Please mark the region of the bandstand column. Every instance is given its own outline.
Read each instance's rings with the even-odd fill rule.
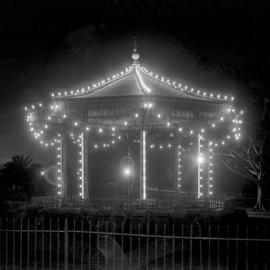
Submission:
[[[202,137],[200,133],[198,133],[197,142],[197,165],[198,163],[197,170],[197,198],[200,199],[202,195],[201,190],[201,178],[202,180],[201,173],[201,166],[202,160],[201,145],[201,141]]]
[[[181,164],[182,158],[182,148],[180,144],[177,145],[176,157],[177,173],[177,191],[180,192],[181,192],[182,188],[181,186],[182,184],[182,168]]]
[[[57,193],[60,197],[65,198],[67,197],[67,148],[66,133],[62,131],[61,135],[60,133],[58,134],[57,145]]]
[[[147,194],[146,187],[147,189],[146,168],[146,139],[147,133],[145,129],[141,129],[140,140],[140,199],[145,200],[147,199]]]
[[[86,132],[82,132],[80,135],[80,148],[81,160],[80,165],[81,163],[80,170],[81,173],[80,178],[81,181],[80,186],[80,195],[82,199],[89,199],[88,182],[88,137],[89,137],[87,133]]]
[[[213,195],[213,148],[212,143],[209,142],[208,147],[208,173],[207,190],[207,196],[210,197]]]

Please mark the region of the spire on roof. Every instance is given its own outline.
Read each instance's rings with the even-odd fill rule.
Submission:
[[[134,38],[134,44],[132,56],[133,61],[134,65],[136,62],[137,64],[140,57],[140,54],[138,52],[137,45],[137,41],[135,36]]]

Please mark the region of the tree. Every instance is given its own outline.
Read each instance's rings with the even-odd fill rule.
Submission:
[[[254,208],[264,210],[263,201],[263,185],[265,182],[265,177],[267,173],[270,166],[270,158],[269,154],[270,154],[269,148],[270,144],[269,139],[270,131],[268,123],[269,123],[269,116],[268,112],[269,108],[269,98],[267,93],[263,93],[261,99],[259,112],[255,118],[251,113],[250,117],[250,121],[252,124],[247,128],[254,131],[251,135],[247,135],[245,141],[239,146],[235,146],[230,149],[227,147],[222,153],[216,154],[218,160],[234,173],[252,181],[256,184],[257,188],[257,200]]]
[[[28,200],[30,200],[34,190],[34,181],[32,171],[33,164],[31,158],[20,155],[15,155],[8,161],[4,164],[0,170],[0,191],[3,195],[10,194],[21,194],[25,195]]]
[[[244,178],[252,181],[256,184],[257,188],[257,200],[254,209],[264,209],[263,202],[263,191],[262,189],[264,181],[264,177],[267,171],[267,167],[264,160],[264,156],[265,146],[264,141],[258,140],[254,140],[248,135],[247,141],[244,145],[236,147],[223,149],[224,151],[216,154],[216,156],[220,162],[226,166],[229,170],[238,175]]]

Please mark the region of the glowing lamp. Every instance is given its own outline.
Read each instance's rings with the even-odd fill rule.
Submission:
[[[130,167],[127,167],[123,169],[123,173],[125,177],[126,176],[127,177],[131,175],[131,171]]]
[[[201,164],[204,162],[204,157],[201,155],[199,155],[197,159],[198,163]]]

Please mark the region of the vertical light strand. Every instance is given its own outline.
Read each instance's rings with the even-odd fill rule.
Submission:
[[[177,154],[177,188],[180,193],[181,189],[181,185],[182,179],[181,162],[182,152],[181,145],[178,145]]]
[[[81,133],[81,161],[81,175],[82,179],[81,184],[82,188],[81,186],[82,199],[85,199],[85,188],[84,184],[85,182],[85,173],[84,160],[85,162],[84,155],[85,153],[84,144],[85,146],[84,141],[84,135],[85,134]]]
[[[63,191],[64,187],[63,186],[64,182],[63,184],[63,140],[60,134],[58,134],[57,145],[57,193],[59,196],[63,196],[64,192]]]
[[[199,135],[201,136],[200,139],[200,196],[203,197],[204,195],[204,166],[205,162],[204,149],[204,143],[205,139],[204,139],[203,135]]]
[[[142,174],[144,175],[142,175],[143,181],[143,198],[145,201],[146,197],[146,132],[144,129],[142,132],[142,146],[143,150],[142,148],[143,156],[142,154],[143,162],[143,170]]]
[[[198,164],[197,177],[197,198],[199,199],[203,196],[202,189],[203,187],[202,183],[203,179],[202,174],[203,171],[202,166],[203,161],[202,148],[203,147],[202,143],[202,139],[203,139],[201,134],[199,132],[198,134],[197,149],[198,153],[197,160]]]
[[[213,179],[214,181],[213,176],[213,151],[212,142],[209,142],[208,150],[209,154],[208,152],[209,157],[208,170],[208,197],[211,197],[213,194]]]
[[[79,173],[78,171],[79,179],[79,197],[80,195],[81,199],[84,199],[84,137],[82,132],[79,136],[78,141],[79,149]]]

